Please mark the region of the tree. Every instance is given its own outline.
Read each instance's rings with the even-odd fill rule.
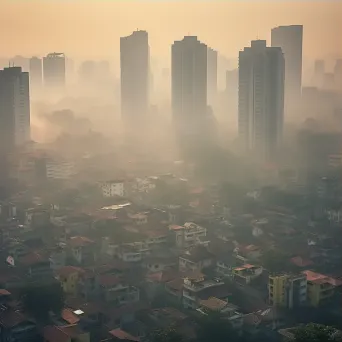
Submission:
[[[52,312],[57,314],[60,313],[64,306],[64,295],[62,287],[58,282],[53,284],[45,285],[29,285],[23,289],[20,297],[25,311],[32,315],[37,321],[42,322],[46,322],[49,316],[49,313]]]
[[[237,334],[232,327],[229,321],[225,319],[218,313],[211,313],[207,315],[200,318],[199,321],[197,336],[197,342],[209,342],[207,341],[214,342],[233,342],[238,340]]]
[[[276,272],[289,271],[291,267],[289,259],[289,256],[288,256],[281,252],[273,249],[270,249],[263,254],[261,258],[261,263],[263,267],[267,270],[272,273]]]
[[[177,333],[175,329],[171,328],[167,328],[169,329],[159,330],[155,331],[151,333],[148,339],[151,342],[184,342],[184,340],[182,336],[178,333]]]
[[[294,331],[295,342],[341,342],[342,340],[341,336],[338,331],[334,327],[317,324],[312,323],[305,325],[301,326]]]

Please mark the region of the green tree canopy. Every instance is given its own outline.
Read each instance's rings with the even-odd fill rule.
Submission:
[[[41,322],[45,322],[49,316],[49,312],[60,313],[64,306],[64,295],[63,290],[59,283],[55,283],[47,285],[30,285],[26,287],[22,290],[21,296],[21,300],[25,311],[32,315],[37,321]]]
[[[341,342],[342,340],[341,334],[339,334],[339,331],[332,327],[318,324],[310,323],[311,324],[304,325],[296,329],[294,332],[295,341],[298,342]]]

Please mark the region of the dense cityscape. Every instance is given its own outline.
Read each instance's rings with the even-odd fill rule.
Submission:
[[[235,59],[229,59],[195,35],[186,35],[170,44],[170,66],[154,58],[147,31],[139,29],[120,39],[120,75],[115,77],[110,60],[73,60],[65,52],[47,52],[45,56],[0,57],[0,233],[0,342],[103,342],[107,341],[162,342],[273,342],[281,341],[314,342],[342,341],[342,55],[326,60],[320,58],[304,64],[305,25],[269,27],[271,42],[251,37],[250,44],[236,51]]]

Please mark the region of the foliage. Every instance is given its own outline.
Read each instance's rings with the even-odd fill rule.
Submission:
[[[183,342],[184,340],[182,336],[173,329],[172,328],[168,328],[170,329],[160,330],[155,331],[149,336],[148,340],[151,342]]]
[[[197,334],[198,338],[197,337],[197,342],[205,342],[210,341],[212,342],[233,341],[237,340],[237,336],[229,321],[224,319],[219,313],[211,313],[206,316],[200,318],[199,322],[199,326]]]
[[[289,256],[279,251],[272,249],[271,249],[262,254],[261,263],[264,268],[270,272],[273,273],[273,272],[290,271],[291,267],[290,261],[289,260]]]
[[[294,332],[295,341],[298,342],[341,342],[342,340],[341,335],[337,334],[337,330],[331,326],[327,326],[318,324],[310,323],[311,324],[304,325],[296,329]]]
[[[30,314],[39,321],[44,322],[49,317],[49,312],[59,313],[63,309],[64,305],[64,295],[63,290],[59,283],[54,283],[47,285],[30,285],[26,287],[22,290],[21,296],[21,300],[24,308],[26,312]]]

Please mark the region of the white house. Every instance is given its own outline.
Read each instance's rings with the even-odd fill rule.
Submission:
[[[125,183],[121,180],[111,180],[113,181],[108,181],[101,183],[101,187],[102,193],[104,197],[117,197],[115,196],[123,197],[125,193],[124,184]]]

